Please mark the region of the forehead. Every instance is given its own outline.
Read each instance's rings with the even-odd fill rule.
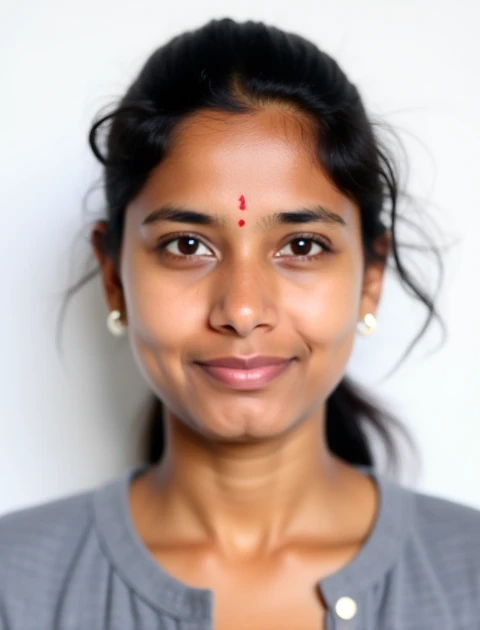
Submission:
[[[317,137],[314,125],[308,117],[281,107],[267,107],[252,113],[240,114],[211,111],[198,112],[180,122],[171,135],[168,150],[164,160],[153,170],[141,196],[178,199],[179,195],[186,201],[206,203],[210,205],[231,204],[232,196],[244,195],[248,201],[262,205],[280,207],[301,202],[319,202],[341,209],[352,204],[330,180],[318,160]]]
[[[242,146],[249,146],[266,150],[270,147],[280,149],[294,151],[314,158],[315,128],[313,120],[306,115],[287,107],[269,105],[257,110],[246,113],[232,113],[214,110],[203,110],[187,117],[180,122],[175,128],[172,135],[173,144],[172,148],[174,153],[178,154],[186,149],[190,150],[193,145],[202,145],[209,144],[211,149],[216,147],[219,152],[235,148],[235,143],[241,140]]]
[[[165,166],[169,162],[178,167],[183,163],[189,168],[192,162],[202,161],[198,163],[204,166],[206,171],[210,169],[224,171],[234,168],[237,173],[248,172],[250,176],[264,163],[293,168],[301,162],[315,162],[315,150],[314,129],[312,123],[297,115],[290,114],[278,107],[269,107],[251,113],[237,114],[215,111],[201,111],[183,120],[172,133],[170,147]]]

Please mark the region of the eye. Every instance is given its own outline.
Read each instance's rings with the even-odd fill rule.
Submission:
[[[322,255],[325,251],[327,252],[331,251],[331,247],[318,237],[314,235],[305,234],[307,235],[298,235],[288,241],[285,247],[291,247],[294,252],[293,258],[298,259],[303,259],[307,260],[311,259],[315,259]],[[312,247],[312,243],[317,246],[321,250],[311,254]]]
[[[201,256],[209,255],[210,250],[206,247],[200,239],[191,234],[179,234],[171,236],[168,240],[158,243],[157,248],[162,255],[174,259],[186,261]],[[280,251],[290,246],[294,252],[292,256],[275,254],[275,257],[286,258],[290,257],[302,261],[306,261],[319,258],[327,252],[332,251],[331,246],[321,239],[316,235],[308,234],[300,234],[291,239],[287,243]],[[311,254],[312,244],[320,250]],[[200,250],[203,246],[205,253]]]
[[[206,255],[198,252],[199,244],[207,250],[206,246],[197,238],[192,235],[180,235],[169,239],[168,241],[159,243],[158,248],[162,254],[164,254],[171,258],[182,259],[187,259],[200,255]],[[167,248],[173,245],[170,249]]]

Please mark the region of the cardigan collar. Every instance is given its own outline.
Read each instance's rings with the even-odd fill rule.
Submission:
[[[149,468],[150,464],[141,464],[130,468],[119,477],[99,487],[92,494],[95,523],[105,551],[111,562],[127,584],[155,608],[186,621],[211,621],[213,617],[214,590],[189,586],[168,573],[158,564],[143,544],[135,529],[129,508],[128,493],[131,481]],[[413,499],[412,491],[385,477],[372,467],[364,466],[354,466],[359,472],[371,476],[379,488],[379,504],[376,519],[368,537],[359,551],[349,563],[335,572],[319,580],[317,584],[328,607],[334,607],[339,598],[346,597],[358,600],[362,593],[380,580],[396,562],[405,543],[412,519]]]

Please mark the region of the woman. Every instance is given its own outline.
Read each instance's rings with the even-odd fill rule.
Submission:
[[[431,297],[403,267],[396,242],[397,178],[390,158],[377,139],[357,91],[331,58],[303,38],[261,24],[223,19],[177,37],[153,53],[115,111],[94,123],[90,135],[91,148],[104,165],[108,217],[95,223],[90,236],[105,288],[110,332],[127,336],[140,370],[155,394],[148,461],[99,488],[5,515],[0,520],[0,627],[4,630],[154,630],[289,630],[472,629],[480,624],[480,512],[470,507],[409,490],[377,473],[362,421],[377,427],[394,455],[386,420],[394,421],[344,376],[356,334],[373,333],[388,256],[392,257],[404,285],[428,307],[429,320],[437,314]],[[110,120],[104,152],[98,147],[97,132]]]

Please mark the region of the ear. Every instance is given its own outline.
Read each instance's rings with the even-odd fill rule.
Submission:
[[[381,296],[382,291],[387,258],[391,250],[391,233],[387,231],[375,241],[374,248],[379,255],[380,259],[372,261],[366,265],[364,273],[360,313],[360,317],[363,317],[367,312],[376,315]]]
[[[118,309],[124,317],[125,312],[125,304],[121,279],[111,256],[107,254],[105,246],[107,231],[108,233],[108,223],[105,221],[98,221],[94,226],[91,232],[90,240],[94,254],[99,264],[101,272],[103,286],[107,304],[109,311]]]

